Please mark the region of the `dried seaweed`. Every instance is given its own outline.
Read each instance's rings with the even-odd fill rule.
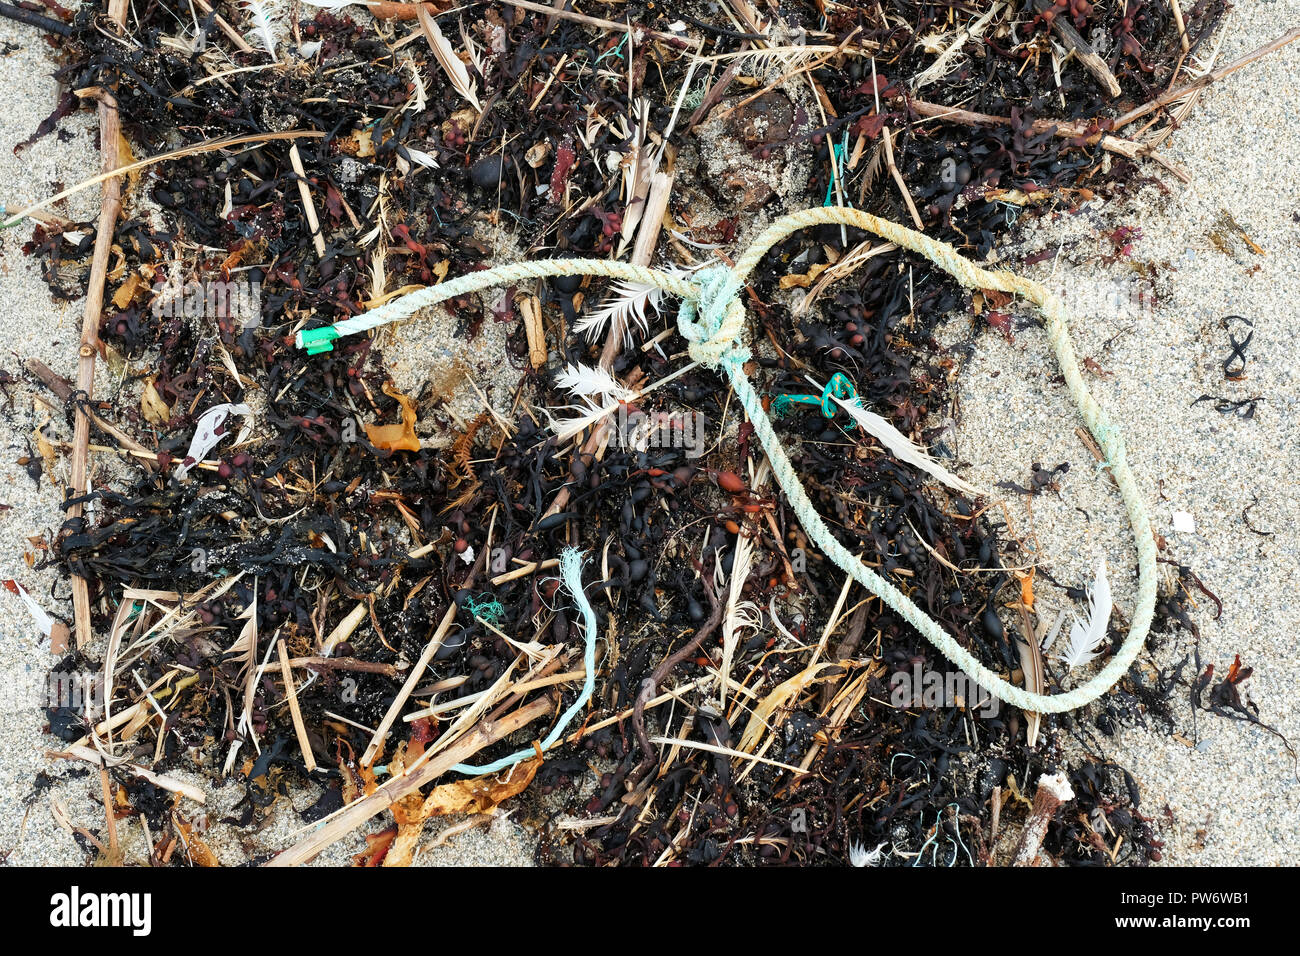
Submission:
[[[712,375],[697,369],[626,405],[649,421],[692,421],[719,439],[701,461],[685,442],[648,443],[624,431],[597,456],[556,440],[533,410],[565,404],[562,368],[597,358],[580,330],[604,296],[596,285],[558,278],[536,289],[557,348],[537,369],[515,309],[521,290],[451,302],[461,339],[474,339],[488,318],[513,324],[506,356],[519,372],[510,410],[453,422],[436,387],[405,397],[390,384],[379,339],[352,341],[307,360],[290,333],[357,314],[402,289],[473,271],[493,255],[489,231],[506,227],[521,253],[606,256],[621,249],[642,212],[642,161],[676,163],[664,246],[685,267],[736,237],[743,218],[767,203],[800,207],[830,196],[900,220],[915,214],[929,233],[980,259],[1025,216],[1139,182],[1135,159],[1101,155],[1116,106],[1076,64],[1056,73],[1047,14],[964,38],[925,93],[931,104],[984,115],[974,122],[921,110],[909,84],[974,16],[946,5],[901,1],[881,6],[783,4],[784,30],[818,46],[779,55],[702,8],[674,25],[648,2],[623,4],[619,14],[656,32],[628,33],[487,3],[414,45],[331,10],[300,20],[276,63],[262,51],[212,53],[160,7],[144,7],[128,43],[80,12],[63,44],[63,83],[114,88],[132,149],[147,156],[225,136],[303,130],[323,135],[197,152],[144,171],[136,187],[162,214],[117,223],[123,272],[149,281],[112,299],[101,337],[134,368],[147,368],[155,421],[126,404],[115,419],[156,451],[156,467],[96,484],[89,517],[66,523],[54,548],[60,568],[90,579],[97,627],[123,633],[113,706],[174,693],[152,767],[219,770],[233,756],[247,796],[227,825],[252,828],[307,778],[279,672],[257,667],[276,639],[285,641],[309,747],[326,784],[303,818],[316,822],[375,786],[371,732],[405,696],[431,714],[378,739],[390,759],[415,760],[456,717],[446,701],[494,689],[519,661],[519,643],[554,645],[572,661],[582,638],[542,564],[570,541],[592,553],[604,654],[587,723],[554,751],[514,803],[540,831],[540,860],[600,865],[842,862],[859,843],[894,865],[971,865],[994,860],[992,819],[1004,791],[1062,763],[1064,735],[1158,713],[1178,679],[1134,680],[1088,713],[1045,719],[1043,741],[1026,745],[1021,714],[962,695],[896,700],[900,676],[942,671],[944,662],[894,615],[856,592],[809,545]],[[814,277],[842,260],[863,237],[830,226],[790,238],[770,252],[748,291],[760,381],[774,399],[844,374],[895,429],[942,454],[960,358],[935,341],[940,322],[970,307],[969,294],[926,262],[893,249],[863,260],[802,315],[788,305],[786,275]],[[779,424],[812,500],[841,538],[986,662],[1014,673],[1021,659],[997,612],[1024,596],[1017,575],[1034,560],[987,500],[942,491],[815,406],[794,404]],[[1091,760],[1066,767],[1079,802],[1043,844],[1061,862],[1091,864],[1158,860],[1160,844],[1126,770]],[[1166,3],[1133,1],[1060,13],[1099,48],[1129,102],[1147,103],[1177,79],[1178,41]],[[256,404],[257,435],[177,480],[173,471],[203,410],[221,402]],[[75,298],[90,240],[65,236],[86,224],[41,224],[28,247],[60,294]],[[630,347],[608,369],[624,383],[657,381],[676,369],[672,337],[627,321]],[[261,299],[251,317],[230,300],[161,309],[158,287],[200,276],[257,285]],[[377,438],[369,424],[437,420],[451,448]],[[702,130],[725,138],[739,170],[723,179],[710,172]],[[1214,28],[1225,5],[1209,0],[1184,13],[1195,45]],[[722,627],[725,608],[749,603],[769,624],[756,631]],[[803,178],[779,195],[760,174],[765,164],[799,169]],[[494,714],[524,698],[577,692],[565,682],[502,697]],[[132,806],[153,820],[156,793],[130,783]],[[1029,494],[1055,489],[1059,472],[1035,466]],[[374,840],[359,861],[378,865],[398,831]],[[736,97],[741,63],[765,92]],[[750,725],[752,709],[773,694],[770,725]],[[735,575],[740,539],[753,546],[752,571]],[[428,670],[404,691],[411,666],[433,647]],[[487,758],[517,750],[523,735],[487,747]],[[740,685],[716,694],[721,661]],[[724,656],[714,631],[742,634]],[[808,664],[818,642],[837,651]],[[787,96],[779,79],[813,90]],[[1179,604],[1164,613],[1194,627]]]

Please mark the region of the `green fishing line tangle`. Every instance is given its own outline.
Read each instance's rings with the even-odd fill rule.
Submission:
[[[481,619],[486,623],[494,627],[499,626],[505,614],[505,607],[494,597],[489,593],[484,593],[480,598],[470,597],[465,601],[465,609],[475,618]]]

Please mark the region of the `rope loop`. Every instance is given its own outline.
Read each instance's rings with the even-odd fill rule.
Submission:
[[[1038,283],[1005,271],[984,269],[947,244],[869,213],[846,207],[812,208],[780,218],[765,229],[731,266],[717,265],[699,270],[691,282],[676,274],[612,260],[554,259],[500,266],[463,276],[393,300],[376,309],[330,326],[298,332],[296,342],[310,354],[332,350],[334,340],[404,318],[421,308],[470,292],[546,276],[586,274],[657,286],[681,298],[677,324],[695,362],[723,373],[730,383],[800,524],[822,553],[923,635],[940,653],[998,699],[1030,712],[1059,713],[1076,709],[1104,695],[1124,676],[1142,649],[1153,618],[1157,591],[1155,543],[1142,494],[1128,465],[1121,433],[1088,391],[1070,341],[1064,301]],[[865,230],[932,261],[968,288],[1010,292],[1042,309],[1047,336],[1079,415],[1107,457],[1106,464],[1126,507],[1136,550],[1138,574],[1136,602],[1124,641],[1095,676],[1069,691],[1056,694],[1031,693],[981,663],[895,585],[864,564],[836,539],[814,506],[772,426],[767,409],[743,369],[752,352],[742,340],[747,314],[739,296],[750,273],[776,244],[800,229],[832,223]],[[584,700],[590,695],[593,670],[591,643],[596,623],[581,593],[580,560],[569,556],[564,563],[566,581],[584,614],[588,635]],[[836,375],[819,401],[825,414],[833,414],[830,397],[852,395],[853,383]],[[785,396],[773,413],[792,402],[818,403],[815,396]]]

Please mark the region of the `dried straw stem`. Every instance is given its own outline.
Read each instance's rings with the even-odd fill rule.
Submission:
[[[110,178],[103,182],[101,211],[98,222],[78,353],[77,390],[89,398],[93,389],[95,357],[99,345],[98,328],[101,320],[106,277],[116,221],[121,205],[120,179]],[[99,100],[100,137],[103,169],[108,173],[118,167],[120,124],[116,101],[106,89]],[[78,407],[75,418],[71,480],[71,497],[80,497],[87,493],[87,461],[91,422],[88,414]],[[76,647],[87,647],[91,639],[89,584],[83,576],[73,574],[72,581]],[[124,25],[128,5],[127,0],[109,0],[109,20],[120,28]],[[68,511],[69,520],[81,518],[85,507],[77,502]],[[61,655],[67,647],[57,647],[52,639],[51,652]]]

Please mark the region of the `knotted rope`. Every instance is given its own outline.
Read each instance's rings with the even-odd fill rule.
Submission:
[[[832,561],[916,629],[952,663],[994,696],[1027,712],[1058,713],[1073,710],[1102,696],[1125,674],[1141,650],[1152,620],[1157,590],[1155,543],[1140,493],[1128,464],[1121,434],[1086,388],[1069,337],[1064,306],[1060,298],[1031,280],[1006,272],[981,269],[949,246],[910,229],[851,208],[826,207],[807,210],[778,219],[760,235],[731,268],[716,266],[698,271],[691,280],[662,271],[609,260],[555,259],[501,266],[463,276],[397,299],[371,311],[326,328],[299,333],[298,344],[312,354],[330,349],[334,339],[404,318],[421,308],[490,287],[536,278],[584,274],[617,278],[660,287],[682,299],[677,324],[693,360],[726,375],[770,462],[773,474],[808,536]],[[1128,634],[1120,648],[1093,678],[1069,692],[1052,695],[1035,694],[1015,686],[982,664],[895,586],[864,565],[834,537],[812,504],[743,368],[752,354],[743,341],[745,311],[739,297],[748,276],[769,249],[796,230],[823,224],[845,225],[870,232],[931,260],[967,287],[1015,294],[1038,306],[1045,318],[1047,336],[1079,414],[1100,447],[1126,507],[1137,551],[1139,574],[1137,599]]]

